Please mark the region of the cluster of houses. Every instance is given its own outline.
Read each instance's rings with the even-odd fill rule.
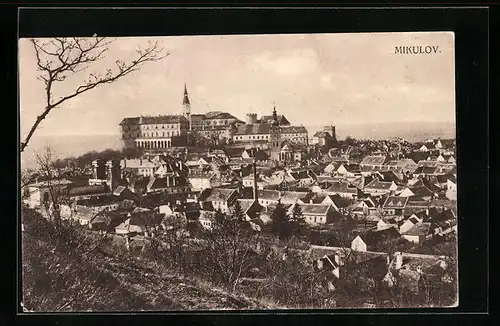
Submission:
[[[317,133],[314,145],[308,144],[307,136],[302,129],[293,130],[284,116],[278,116],[275,111],[273,115],[257,120],[255,115],[249,115],[247,123],[236,128],[235,138],[255,132],[259,135],[263,124],[274,130],[279,127],[278,146],[251,146],[237,143],[244,140],[237,138],[233,146],[212,150],[203,148],[173,147],[169,139],[163,143],[155,143],[150,139],[143,140],[134,136],[130,143],[145,142],[144,148],[155,148],[139,158],[92,162],[91,174],[74,174],[55,180],[42,180],[25,186],[22,190],[24,204],[48,212],[57,210],[62,218],[71,219],[93,230],[104,231],[129,238],[148,238],[166,226],[165,220],[179,219],[203,229],[212,229],[218,211],[230,215],[239,207],[249,226],[257,232],[268,233],[275,208],[280,202],[291,216],[299,207],[304,222],[312,228],[321,228],[347,221],[360,221],[369,226],[350,240],[350,250],[384,260],[385,272],[381,279],[388,281],[395,275],[406,275],[404,264],[398,255],[394,260],[385,257],[383,244],[392,240],[403,239],[409,243],[422,244],[436,238],[444,239],[457,232],[457,179],[454,140],[437,139],[413,144],[400,140],[388,142],[360,142],[336,146],[335,128],[331,127]],[[225,125],[230,117],[219,115],[211,115],[187,124],[169,119],[168,131],[182,136],[186,129],[216,130],[214,126]],[[338,277],[341,259],[336,252],[317,256],[315,260],[322,270],[328,265],[332,273]],[[262,143],[273,143],[277,139],[265,134]],[[290,137],[281,134],[286,128],[293,131]],[[141,133],[136,129],[127,126],[127,133]],[[328,148],[323,152],[315,150],[319,145]],[[144,132],[158,133],[145,128]],[[420,270],[434,267],[436,263]]]

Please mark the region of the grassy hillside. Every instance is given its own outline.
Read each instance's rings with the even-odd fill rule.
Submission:
[[[214,287],[209,283],[178,276],[146,258],[140,258],[123,254],[109,254],[100,246],[93,250],[89,249],[89,245],[96,242],[97,238],[89,239],[78,231],[66,237],[31,211],[31,216],[22,216],[25,230],[22,235],[22,261],[23,303],[25,310],[38,312],[67,311],[153,311],[241,309],[262,309],[269,308],[258,301],[235,295]]]

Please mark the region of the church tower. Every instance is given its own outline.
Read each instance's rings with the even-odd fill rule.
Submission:
[[[279,154],[281,149],[281,128],[279,125],[279,121],[275,105],[273,102],[273,108],[272,121],[270,125],[270,137],[271,155],[271,159],[276,160],[280,159],[279,158]]]
[[[184,93],[182,105],[183,111],[183,115],[188,119],[189,123],[189,129],[191,132],[191,106],[190,101],[188,95],[186,84],[184,84]]]

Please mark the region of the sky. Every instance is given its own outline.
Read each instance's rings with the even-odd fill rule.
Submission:
[[[193,114],[211,111],[226,111],[243,120],[246,113],[271,114],[274,103],[279,114],[283,114],[295,125],[323,125],[421,122],[455,123],[454,33],[434,32],[428,33],[292,34],[284,35],[193,36],[122,38],[114,39],[104,60],[95,63],[86,70],[55,86],[54,97],[69,95],[92,72],[103,72],[117,60],[133,61],[137,46],[146,46],[149,41],[159,40],[169,55],[161,61],[147,63],[139,70],[114,83],[99,87],[68,101],[53,110],[34,135],[47,136],[102,134],[119,134],[118,124],[125,117],[145,115],[181,114],[184,85],[186,82]],[[43,109],[46,101],[43,81],[37,79],[36,59],[34,50],[28,39],[20,39],[19,44],[19,77],[21,138],[25,135]],[[430,55],[395,55],[395,47],[406,45],[439,46],[440,52]]]

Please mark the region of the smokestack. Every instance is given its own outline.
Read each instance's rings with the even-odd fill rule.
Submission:
[[[253,190],[254,200],[257,201],[258,201],[257,183],[256,163],[254,159],[253,166]]]

